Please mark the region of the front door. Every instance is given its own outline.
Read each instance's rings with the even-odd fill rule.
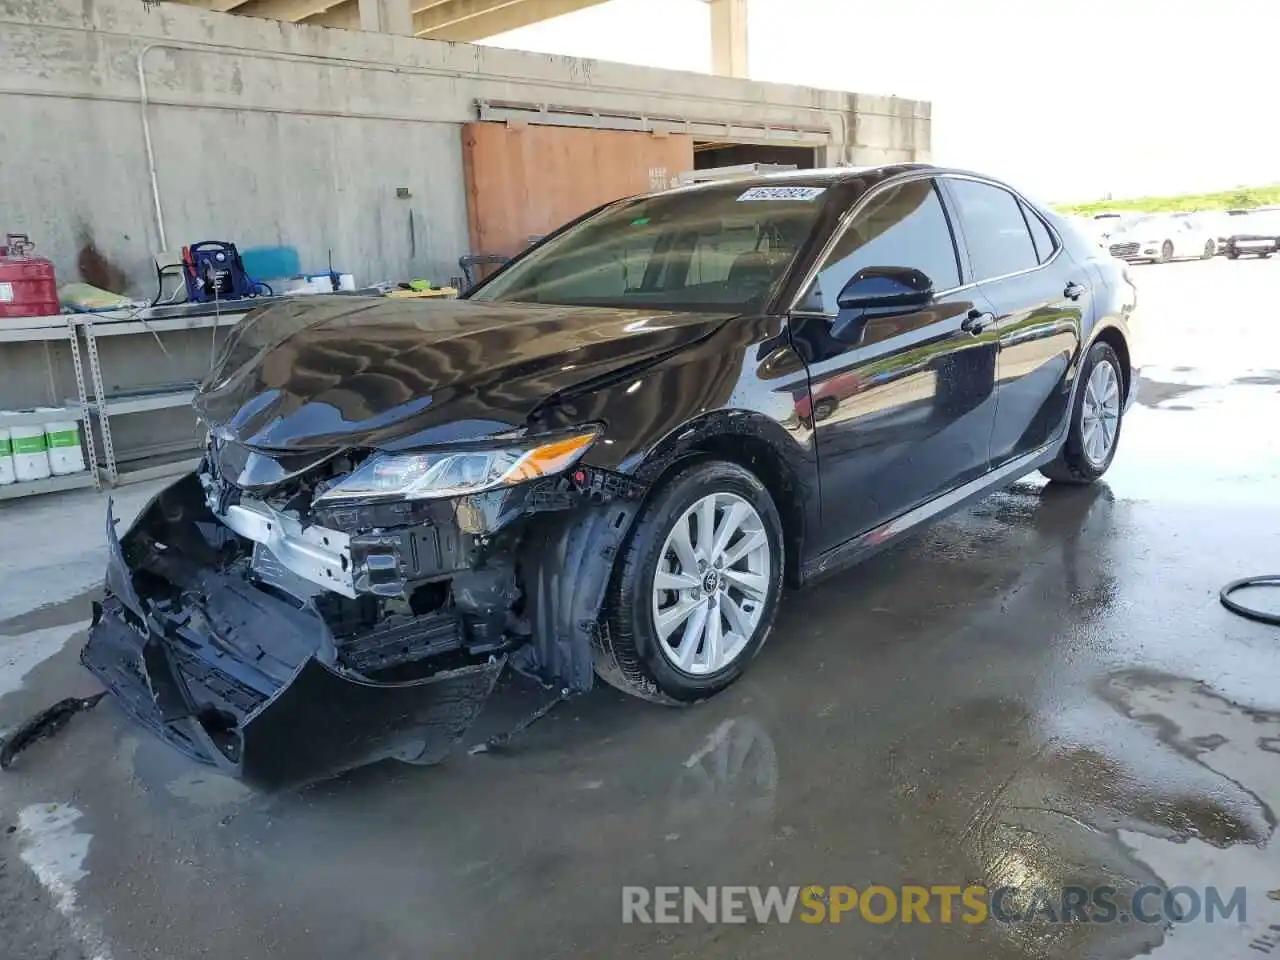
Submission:
[[[994,414],[995,334],[981,330],[992,318],[973,287],[964,288],[955,239],[933,178],[923,177],[887,186],[871,196],[835,244],[791,319],[792,341],[809,368],[810,402],[799,414],[814,429],[821,487],[821,525],[813,547],[820,551],[834,547],[986,472]],[[919,309],[865,311],[857,316],[843,315],[835,299],[852,275],[867,267],[909,267],[928,275],[935,291],[933,302]]]
[[[1093,279],[1083,264],[1077,264],[1037,213],[1006,189],[987,182],[961,178],[946,178],[943,182],[957,212],[959,225],[966,240],[971,270],[996,317],[998,401],[991,441],[992,467],[1033,452],[1063,434],[1070,411],[1072,365],[1080,345],[1083,318],[1091,308]]]

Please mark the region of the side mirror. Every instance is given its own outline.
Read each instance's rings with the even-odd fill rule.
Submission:
[[[897,309],[905,310],[925,306],[932,302],[934,294],[933,283],[927,275],[914,268],[884,266],[861,269],[849,280],[836,298],[840,310]]]

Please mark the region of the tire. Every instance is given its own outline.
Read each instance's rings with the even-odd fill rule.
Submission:
[[[1270,251],[1266,252],[1263,252],[1258,255],[1260,259],[1268,259],[1272,255]]]
[[[1202,259],[1212,259],[1216,252],[1216,243],[1211,240],[1206,242],[1206,246],[1202,255]]]
[[[1161,247],[1161,252],[1159,262],[1163,263],[1168,262],[1173,258],[1174,250],[1174,246],[1170,240],[1165,240]]]
[[[1239,258],[1239,253],[1233,248],[1229,248],[1226,253],[1227,258],[1231,260],[1235,260]]]
[[[1041,473],[1052,482],[1065,484],[1082,485],[1093,483],[1105,473],[1113,460],[1121,438],[1124,407],[1123,389],[1123,371],[1115,351],[1106,343],[1098,342],[1090,349],[1081,370],[1079,384],[1073,404],[1071,419],[1066,438],[1057,458],[1041,469]],[[1102,457],[1093,456],[1087,449],[1084,419],[1084,409],[1094,375],[1100,364],[1110,364],[1114,378],[1117,404],[1111,441]]]
[[[618,556],[605,605],[607,634],[596,648],[596,670],[603,680],[629,694],[660,703],[685,703],[705,699],[735,682],[764,644],[773,623],[781,590],[785,557],[781,518],[770,494],[756,476],[737,464],[717,460],[700,462],[678,472],[649,498]],[[690,544],[701,560],[709,543],[696,535],[703,525],[700,512],[709,498],[713,498],[713,527],[719,536],[728,517],[745,515],[737,505],[750,507],[740,538],[735,534],[721,554],[730,556],[746,543],[758,544],[747,557],[735,560],[731,568],[751,562],[760,567],[767,555],[768,570],[751,578],[762,586],[760,599],[749,598],[729,577],[716,578],[726,586],[722,589],[712,579],[690,580],[701,585],[659,592],[655,581],[660,572],[671,582],[688,578],[668,537],[677,537],[676,525],[683,520]],[[694,593],[703,598],[686,617],[673,616],[665,641],[655,617],[693,599]],[[712,615],[725,661],[715,670],[709,662],[696,662],[698,655],[707,658]],[[677,663],[684,649],[692,650],[687,669]],[[742,628],[751,617],[756,617],[749,634]],[[732,602],[738,615],[736,627],[728,605]],[[695,632],[699,622],[708,624],[703,634]],[[698,609],[708,610],[702,622],[698,620]],[[738,574],[751,574],[747,569],[734,569]]]

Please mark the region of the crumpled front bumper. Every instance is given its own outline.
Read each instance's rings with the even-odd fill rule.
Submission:
[[[107,522],[109,552],[105,601],[95,606],[93,623],[80,659],[130,715],[191,757],[268,788],[312,781],[390,757],[417,763],[439,762],[477,718],[506,662],[506,657],[438,672],[422,679],[379,683],[323,660],[323,651],[334,646],[323,621],[272,594],[208,570],[183,586],[180,603],[157,604],[139,597],[139,574],[129,566],[109,507]],[[244,636],[231,636],[239,628],[275,643],[309,644],[316,652],[301,657],[291,670],[264,671],[244,656]],[[158,497],[144,509],[139,525],[161,508]],[[209,706],[214,701],[235,705],[239,717]]]

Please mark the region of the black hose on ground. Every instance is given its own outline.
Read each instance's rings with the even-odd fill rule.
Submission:
[[[66,698],[37,713],[11,732],[7,738],[0,738],[0,769],[8,769],[17,755],[37,741],[53,735],[66,726],[75,714],[93,709],[107,693],[103,691],[83,699],[76,697]]]
[[[1280,614],[1249,607],[1232,598],[1231,594],[1248,587],[1261,586],[1280,587],[1280,575],[1258,575],[1233,581],[1224,586],[1220,592],[1220,603],[1234,614],[1259,622],[1280,626]]]

